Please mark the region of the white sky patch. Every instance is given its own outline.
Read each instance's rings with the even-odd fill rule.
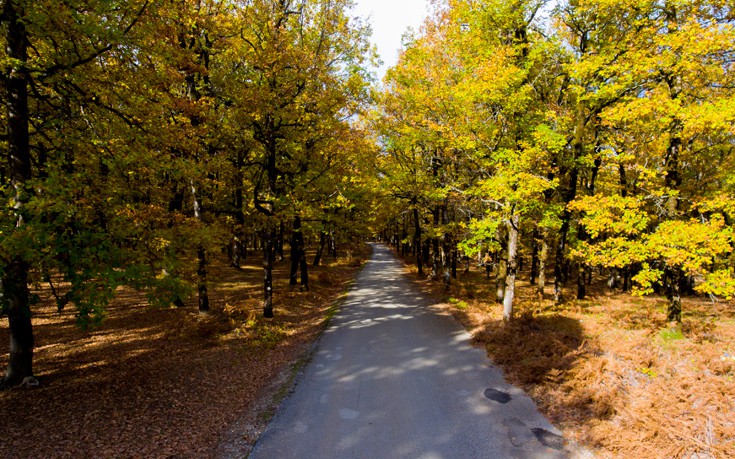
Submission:
[[[369,18],[373,31],[372,41],[377,47],[383,64],[377,69],[378,78],[382,79],[387,69],[396,64],[403,34],[410,27],[417,31],[425,18],[429,13],[429,0],[356,0],[356,6],[353,14],[363,18]]]

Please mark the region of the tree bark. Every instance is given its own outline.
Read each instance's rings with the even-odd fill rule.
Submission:
[[[504,249],[499,255],[497,263],[496,290],[496,303],[503,303],[505,296],[506,279],[507,271],[507,262],[505,256]]]
[[[667,296],[669,303],[667,310],[667,319],[670,323],[674,321],[681,323],[681,316],[682,312],[681,301],[681,289],[680,289],[682,274],[679,269],[674,268],[667,270],[667,280],[666,284],[667,292]]]
[[[508,257],[507,272],[505,282],[505,289],[503,303],[503,316],[504,320],[511,320],[513,317],[513,306],[515,287],[515,283],[518,267],[517,259],[518,259],[519,220],[519,215],[514,213],[510,218],[507,224],[508,230],[508,236],[507,247]]]
[[[318,248],[313,262],[313,266],[319,266],[320,264],[323,253],[326,243],[326,239],[327,235],[326,232],[322,231],[320,233],[320,240]]]
[[[543,234],[541,242],[541,248],[539,258],[539,267],[537,287],[537,292],[540,297],[543,298],[545,288],[546,278],[546,267],[548,255],[548,245],[545,234],[544,236]]]
[[[30,152],[28,90],[28,81],[24,67],[27,61],[28,36],[22,17],[24,12],[18,9],[15,1],[7,0],[2,11],[2,21],[5,25],[6,52],[9,58],[14,60],[4,78],[7,116],[7,141],[10,183],[15,193],[14,211],[17,229],[24,225],[24,208],[27,201],[27,183],[32,177],[32,165]],[[5,311],[8,317],[10,341],[9,358],[5,376],[0,386],[10,387],[21,383],[25,378],[33,376],[33,357],[35,341],[32,326],[28,284],[29,264],[19,255],[14,255],[11,261],[3,270],[3,277],[0,281],[0,299],[5,305]]]

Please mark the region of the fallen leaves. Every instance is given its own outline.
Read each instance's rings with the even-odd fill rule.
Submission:
[[[502,307],[493,303],[494,279],[486,280],[481,272],[474,270],[455,281],[448,293],[442,285],[424,281],[418,283],[433,292],[438,301],[472,332],[476,343],[483,345],[494,362],[502,368],[509,382],[523,388],[537,403],[541,411],[571,439],[593,449],[603,457],[648,458],[735,457],[735,380],[735,310],[730,302],[713,303],[704,297],[687,297],[682,326],[666,323],[666,300],[639,297],[603,290],[601,278],[589,299],[556,305],[550,299],[538,300],[534,289],[523,279],[516,284],[518,318],[507,324],[502,319]],[[466,300],[470,308],[459,310],[446,299]]]
[[[42,385],[35,389],[0,391],[0,431],[4,432],[0,448],[1,457],[152,457],[213,457],[224,451],[244,456],[266,419],[257,415],[272,404],[274,385],[284,380],[280,375],[307,350],[322,328],[329,309],[344,293],[356,270],[344,260],[333,261],[327,266],[310,269],[314,277],[311,292],[288,291],[287,262],[280,263],[276,270],[276,318],[268,322],[260,317],[261,274],[258,260],[249,260],[252,265],[240,271],[227,267],[225,260],[217,260],[210,269],[212,314],[199,316],[194,298],[184,308],[152,309],[145,304],[145,294],[123,289],[108,310],[108,318],[101,327],[87,332],[76,327],[72,306],[58,314],[51,298],[36,307],[34,321],[37,342],[35,372]],[[7,323],[0,324],[0,337],[7,336]],[[235,304],[242,315],[230,314]],[[240,328],[246,333],[233,333]]]

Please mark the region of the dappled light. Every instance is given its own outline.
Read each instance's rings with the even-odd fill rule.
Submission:
[[[298,381],[295,390],[255,448],[251,457],[303,457],[303,451],[321,451],[324,455],[338,457],[455,457],[459,449],[465,457],[488,457],[491,452],[499,457],[564,457],[561,452],[546,447],[534,438],[531,429],[559,432],[536,412],[534,403],[522,391],[507,384],[499,371],[491,366],[483,351],[471,346],[470,335],[449,318],[441,314],[431,299],[407,282],[398,265],[384,246],[375,244],[373,258],[359,275],[356,284],[320,341],[312,363]],[[515,418],[528,434],[527,438],[514,444],[501,420]],[[509,404],[497,404],[482,395],[490,387],[510,394]]]

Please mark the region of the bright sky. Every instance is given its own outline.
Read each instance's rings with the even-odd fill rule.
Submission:
[[[356,0],[356,6],[354,13],[358,16],[370,19],[373,29],[372,42],[376,44],[383,64],[378,70],[378,78],[382,79],[387,69],[395,65],[401,45],[401,37],[409,26],[417,30],[429,12],[429,0]]]

